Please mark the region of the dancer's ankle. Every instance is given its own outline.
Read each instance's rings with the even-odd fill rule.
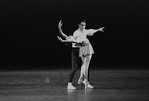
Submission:
[[[83,82],[85,82],[85,83],[89,81],[86,79],[85,78]]]
[[[68,82],[68,85],[72,85],[72,82]]]

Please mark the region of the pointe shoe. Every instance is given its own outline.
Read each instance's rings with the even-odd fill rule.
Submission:
[[[89,81],[87,87],[88,88],[93,89],[95,87],[93,86],[90,84],[89,85]],[[85,81],[83,81],[84,86],[85,85]]]
[[[89,82],[84,82],[85,86],[85,90],[89,88],[88,87]]]
[[[83,81],[81,76],[78,81],[78,84],[81,84]]]
[[[69,90],[75,90],[77,88],[72,85],[68,85],[67,88]]]
[[[91,86],[93,85],[88,84],[88,88],[93,89],[94,87],[95,86]]]

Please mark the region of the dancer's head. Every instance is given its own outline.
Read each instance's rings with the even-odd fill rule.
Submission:
[[[86,25],[86,21],[85,20],[81,20],[83,21],[80,21],[78,25],[80,30],[81,30],[85,29]]]

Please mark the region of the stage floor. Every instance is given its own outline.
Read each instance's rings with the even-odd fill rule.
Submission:
[[[0,72],[0,101],[148,101],[149,99],[149,71],[147,70],[96,70],[92,70],[91,68],[90,73],[90,83],[96,88],[92,89],[85,90],[83,84],[79,85],[77,83],[78,77],[79,79],[79,74],[80,70],[77,71],[74,77],[73,84],[77,89],[75,90],[68,90],[66,89],[70,70],[61,70],[29,71],[22,71],[4,72]]]

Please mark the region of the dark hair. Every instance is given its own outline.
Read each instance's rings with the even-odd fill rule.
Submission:
[[[80,20],[78,24],[81,24],[82,22],[86,24],[86,21],[84,20]]]

